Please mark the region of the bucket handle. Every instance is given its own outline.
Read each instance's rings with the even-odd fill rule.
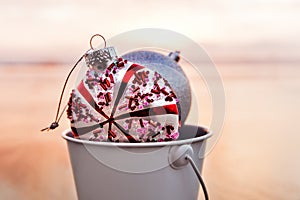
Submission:
[[[175,146],[170,149],[169,156],[169,162],[171,167],[175,169],[180,169],[190,163],[199,181],[202,188],[204,194],[205,200],[209,200],[209,196],[204,182],[201,176],[200,172],[197,167],[191,156],[192,154],[193,156],[193,150],[191,146],[189,145],[182,145],[180,146]]]
[[[205,198],[205,200],[209,200],[209,198],[207,190],[204,182],[198,169],[197,168],[197,167],[191,156],[190,157],[187,153],[187,155],[185,155],[185,159],[190,163],[199,181],[203,191]]]

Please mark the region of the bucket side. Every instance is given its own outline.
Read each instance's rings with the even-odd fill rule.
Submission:
[[[126,173],[123,171],[119,171],[109,167],[98,160],[87,150],[83,144],[68,141],[68,146],[76,187],[78,198],[79,200],[94,199],[104,199],[115,200],[124,199],[137,200],[144,199],[142,200],[164,199],[181,200],[183,199],[196,200],[198,195],[199,183],[190,165],[188,165],[180,169],[176,170],[169,166],[169,165],[163,168],[145,173],[133,174],[135,173]],[[205,141],[201,141],[192,144],[193,151],[195,152],[192,156],[199,170],[202,170],[203,160],[201,156],[199,158],[199,150],[205,147]],[[115,151],[110,147],[95,146],[102,152],[105,148],[110,148],[106,151]],[[124,158],[123,161],[131,162],[137,164],[142,161],[138,160],[134,160],[134,161]],[[167,156],[163,154],[159,154],[157,156],[162,157],[168,162]],[[164,150],[168,152],[168,148]]]

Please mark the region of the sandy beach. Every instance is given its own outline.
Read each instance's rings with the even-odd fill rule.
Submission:
[[[219,141],[213,150],[206,158],[204,165],[203,175],[208,187],[211,199],[245,200],[252,199],[258,200],[269,199],[278,200],[283,199],[296,200],[300,199],[300,171],[299,150],[300,142],[299,131],[296,126],[300,115],[299,111],[300,67],[294,64],[217,64],[224,83],[226,98],[226,117],[222,134]],[[1,131],[0,162],[0,199],[10,200],[15,199],[71,199],[77,199],[66,144],[59,134],[68,127],[68,121],[64,118],[56,131],[40,133],[40,129],[52,122],[55,114],[57,103],[62,85],[70,66],[66,65],[30,65],[26,66],[4,65],[0,67],[0,87],[1,91],[0,108]],[[205,118],[201,121],[204,125],[209,126],[209,120]],[[209,112],[204,109],[203,116],[210,116]],[[203,199],[201,193],[198,199]]]

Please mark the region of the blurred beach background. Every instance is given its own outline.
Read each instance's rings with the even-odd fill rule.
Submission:
[[[39,130],[52,122],[62,86],[67,74],[75,62],[89,47],[89,38],[97,32],[108,38],[123,32],[139,28],[160,28],[169,29],[185,35],[205,48],[219,71],[223,81],[226,98],[226,116],[221,137],[212,152],[205,159],[203,174],[212,200],[262,200],[266,199],[279,200],[285,199],[300,200],[300,132],[297,127],[300,116],[300,22],[300,0],[235,0],[143,1],[134,0],[114,1],[71,1],[29,0],[25,1],[9,0],[0,0],[0,89],[1,93],[0,104],[0,200],[33,199],[77,199],[66,144],[59,134],[68,127],[68,122],[64,117],[59,127],[54,131],[41,133]],[[202,104],[207,102],[207,109],[204,104],[200,123],[209,126],[211,106],[208,100],[203,100]],[[201,192],[198,199],[203,199]]]

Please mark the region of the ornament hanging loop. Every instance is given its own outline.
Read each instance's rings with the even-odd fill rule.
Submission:
[[[101,35],[100,34],[97,34],[93,35],[90,39],[90,46],[93,51],[94,49],[94,48],[92,44],[94,38],[97,37],[101,37],[104,41],[104,48],[106,48],[106,42],[105,38]]]
[[[92,36],[90,40],[90,48],[92,48],[88,50],[84,56],[86,63],[86,65],[90,68],[94,70],[101,71],[101,72],[113,62],[114,62],[115,59],[117,59],[117,55],[115,49],[112,47],[106,47],[106,42],[105,38],[101,35],[100,34],[96,34]],[[104,47],[102,48],[94,48],[93,43],[92,45],[93,39],[96,37],[101,37],[104,41]]]

